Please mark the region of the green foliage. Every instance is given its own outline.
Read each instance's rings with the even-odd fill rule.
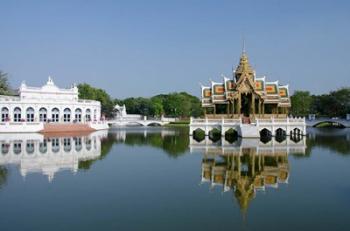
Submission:
[[[150,146],[160,148],[164,150],[169,156],[175,158],[184,154],[188,149],[189,142],[188,135],[188,128],[178,128],[177,130],[179,133],[175,135],[169,135],[162,136],[160,133],[148,134],[146,138],[142,133],[131,133],[127,134],[125,141],[123,143],[130,146]]]
[[[295,91],[295,92],[291,97],[291,102],[292,106],[291,110],[293,115],[301,115],[306,116],[306,115],[311,113],[310,108],[311,110],[312,100],[313,102],[312,97],[308,91]]]
[[[350,88],[342,88],[335,91],[331,91],[329,94],[315,95],[310,95],[310,93],[306,91],[297,91],[291,96],[292,108],[292,114],[297,115],[317,114],[319,116],[333,117],[340,116],[344,116],[350,112]]]
[[[10,87],[8,81],[8,74],[3,72],[0,69],[0,95],[10,95],[11,93]]]
[[[194,116],[197,117],[203,114],[200,101],[197,97],[191,95],[184,92],[158,95],[150,98],[138,97],[136,98],[132,97],[124,99],[125,100],[112,99],[108,93],[101,89],[95,88],[88,84],[84,83],[78,85],[79,93],[79,98],[86,99],[97,100],[101,102],[101,109],[102,113],[109,117],[113,116],[113,111],[114,105],[118,104],[121,105],[125,104],[128,114],[139,114],[147,116],[154,116],[159,117],[163,115],[169,116],[184,117]]]
[[[128,114],[139,114],[147,116],[154,115],[156,110],[155,106],[150,99],[141,97],[136,98],[130,97],[132,98],[126,98],[126,99],[121,101],[121,104],[125,104],[126,108]]]
[[[125,104],[128,114],[140,114],[148,116],[155,116],[159,117],[162,115],[178,117],[185,117],[193,116],[197,117],[203,114],[200,101],[197,97],[188,94],[184,92],[179,92],[181,93],[162,94],[149,98],[145,98],[141,97],[135,98],[132,97],[119,101],[120,105]]]
[[[7,168],[6,168],[2,166],[0,166],[0,190],[4,184],[5,185],[7,180],[8,172]]]
[[[348,113],[350,113],[350,88],[341,88],[341,89],[334,91],[333,91],[328,94],[318,96],[314,96],[314,111],[319,115],[323,115],[332,117],[339,116],[343,116]]]
[[[89,85],[89,84],[84,83],[78,85],[79,93],[79,98],[82,99],[96,100],[101,102],[101,112],[106,116],[111,118],[112,114],[114,106],[114,102],[108,93],[101,89],[95,88]]]
[[[187,117],[192,116],[197,117],[203,114],[203,110],[202,109],[200,100],[196,97],[189,94],[185,92],[182,92],[178,93],[172,93],[167,95],[163,95],[165,94],[155,96],[150,99],[154,102],[157,102],[162,104],[163,111],[165,115],[170,116],[183,117]]]

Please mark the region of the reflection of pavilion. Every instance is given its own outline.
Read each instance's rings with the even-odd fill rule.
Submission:
[[[191,151],[201,151],[204,153],[202,161],[201,182],[209,182],[212,187],[218,186],[222,186],[224,192],[229,191],[232,189],[242,211],[246,212],[250,202],[256,195],[256,191],[264,190],[268,187],[277,188],[280,183],[288,183],[289,171],[288,154],[293,153],[305,153],[306,146],[304,138],[297,142],[287,139],[281,143],[274,140],[264,143],[257,139],[238,140],[233,144],[228,144],[224,139],[214,143],[209,140],[201,141],[204,143],[196,143],[196,141],[191,141]]]
[[[198,151],[207,153],[222,154],[226,154],[239,153],[243,149],[247,148],[251,149],[255,149],[258,154],[263,153],[270,153],[272,154],[280,152],[295,153],[300,153],[304,154],[306,147],[306,139],[301,136],[297,139],[293,140],[292,138],[286,137],[282,140],[278,140],[272,137],[268,142],[263,142],[259,139],[237,139],[232,143],[229,142],[223,137],[216,142],[212,140],[207,136],[204,139],[198,142],[192,137],[190,137],[190,152]]]
[[[2,134],[0,138],[0,146],[1,150],[0,157],[0,165],[13,164],[19,165],[21,174],[24,178],[29,173],[40,172],[43,174],[48,176],[49,181],[52,181],[55,173],[67,169],[77,173],[79,161],[95,159],[101,155],[101,138],[106,137],[107,135],[107,131],[98,131],[83,137],[60,137],[46,138],[39,134]]]

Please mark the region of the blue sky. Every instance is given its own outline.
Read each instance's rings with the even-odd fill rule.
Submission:
[[[48,75],[53,77],[57,85],[65,87],[75,83],[85,82],[104,89],[114,97],[121,98],[132,96],[146,96],[177,91],[186,91],[199,96],[199,83],[208,84],[210,79],[217,81],[221,80],[220,74],[230,75],[232,67],[237,65],[242,48],[242,36],[246,41],[246,48],[252,65],[259,76],[264,75],[271,81],[279,80],[281,84],[289,83],[292,90],[309,90],[317,95],[344,86],[350,86],[349,62],[350,46],[350,1],[213,1],[145,1],[1,1],[0,3],[1,16],[0,25],[0,69],[10,74],[10,84],[16,88],[23,79],[28,85],[39,86],[46,82]]]

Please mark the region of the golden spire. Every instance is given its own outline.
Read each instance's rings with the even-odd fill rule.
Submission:
[[[240,77],[244,74],[249,76],[250,77],[254,78],[254,71],[251,67],[249,63],[248,57],[245,48],[245,40],[243,40],[242,54],[241,55],[239,64],[237,68],[236,69],[235,73],[236,81],[238,81]]]

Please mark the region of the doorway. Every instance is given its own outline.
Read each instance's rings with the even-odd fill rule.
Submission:
[[[249,117],[250,113],[251,104],[252,94],[250,93],[248,94],[242,94],[241,97],[241,114],[242,114],[247,117]]]

